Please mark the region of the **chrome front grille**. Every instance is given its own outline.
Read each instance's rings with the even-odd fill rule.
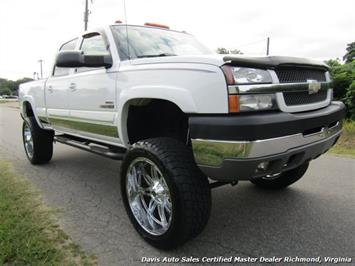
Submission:
[[[313,94],[309,94],[309,92],[308,91],[286,92],[283,93],[284,100],[287,106],[291,106],[309,104],[325,101],[327,98],[327,90],[322,90],[317,93]]]
[[[325,82],[326,80],[326,75],[324,70],[320,69],[311,68],[297,67],[280,67],[275,70],[275,71],[280,83],[291,83],[306,82],[309,80],[314,80],[320,82]]]

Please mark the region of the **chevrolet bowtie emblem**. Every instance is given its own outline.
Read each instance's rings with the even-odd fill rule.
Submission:
[[[316,80],[307,80],[308,86],[308,93],[310,94],[314,94],[318,92],[321,88],[321,83],[320,83]]]

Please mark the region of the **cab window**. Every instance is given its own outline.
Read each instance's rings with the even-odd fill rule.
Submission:
[[[85,35],[81,45],[80,49],[84,54],[85,55],[96,55],[98,56],[107,55],[109,56],[110,54],[108,46],[105,42],[102,36],[98,33],[91,33],[86,35]],[[77,67],[76,72],[84,72],[90,70],[96,69],[98,68],[93,68],[81,67],[83,68],[78,68]]]
[[[77,38],[75,39],[74,39],[65,43],[60,47],[59,51],[62,51],[75,50],[77,44],[78,38]],[[71,69],[72,68],[68,68],[54,67],[53,72],[53,76],[63,76],[68,75]]]
[[[108,48],[103,39],[101,35],[97,34],[93,35],[89,35],[89,37],[85,37],[83,40],[80,50],[82,50],[83,51],[85,55],[109,55],[109,53]]]

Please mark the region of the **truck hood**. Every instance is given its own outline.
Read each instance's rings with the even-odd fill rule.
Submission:
[[[278,66],[292,66],[296,65],[301,66],[308,66],[326,69],[328,69],[328,67],[324,62],[316,60],[303,58],[293,57],[277,56],[257,57],[253,57],[241,55],[222,55],[215,54],[211,55],[189,56],[170,56],[162,57],[144,58],[131,60],[131,64],[136,65],[152,64],[171,63],[187,63],[208,64],[217,66],[221,66],[228,63],[229,64],[237,66],[251,67],[266,68],[270,68],[272,69]]]

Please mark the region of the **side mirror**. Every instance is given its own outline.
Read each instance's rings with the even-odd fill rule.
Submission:
[[[112,60],[111,56],[107,55],[84,55],[82,51],[61,51],[57,54],[55,66],[60,67],[68,68],[91,67],[103,67],[108,68],[112,66]]]

